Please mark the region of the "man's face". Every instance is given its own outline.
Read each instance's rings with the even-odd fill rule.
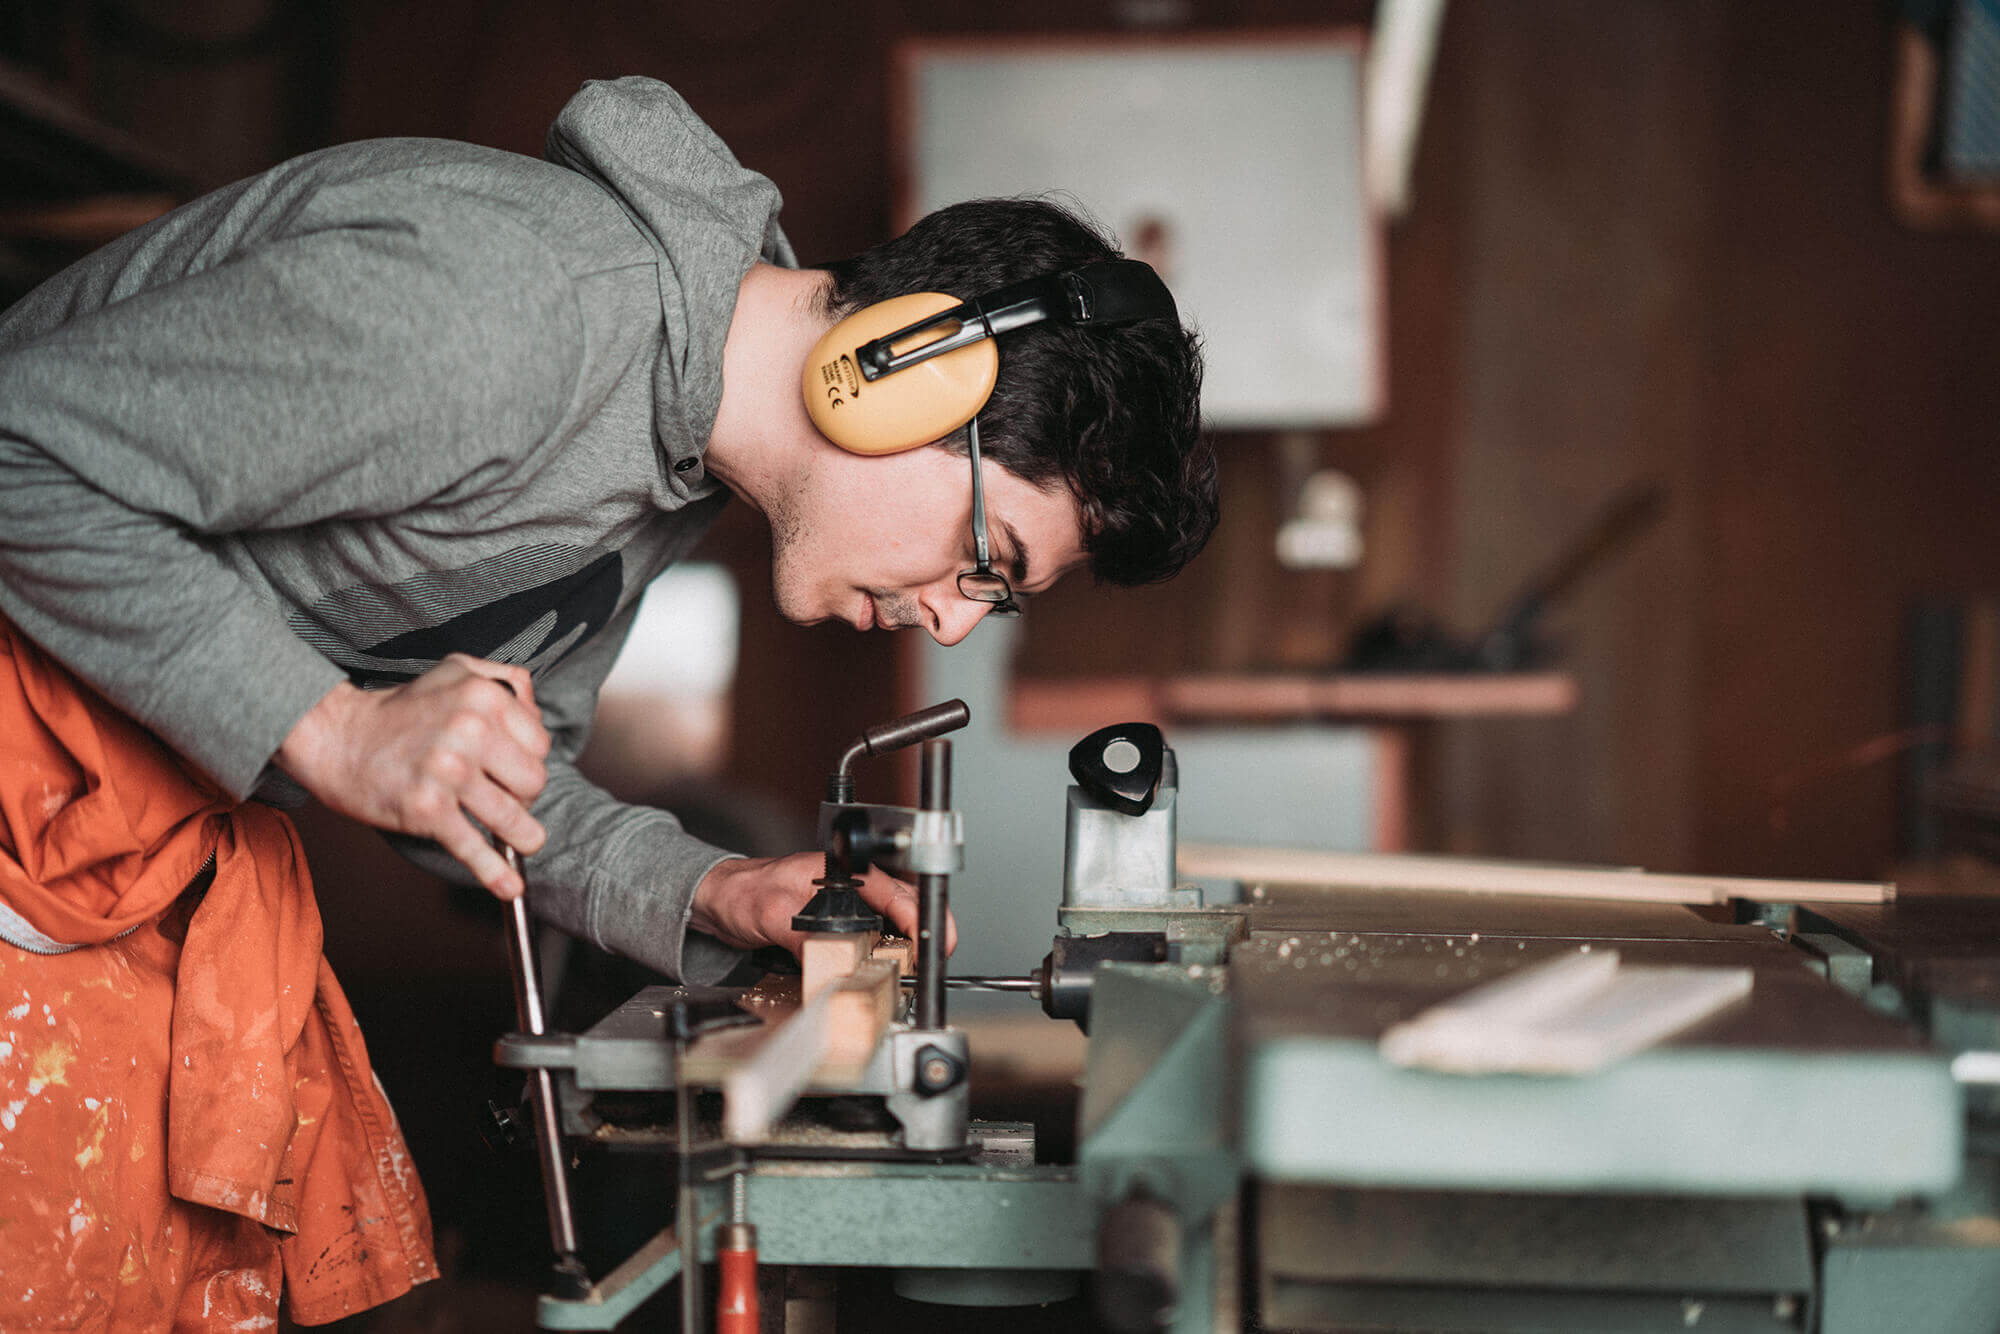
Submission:
[[[865,458],[827,447],[817,453],[795,489],[770,506],[774,555],[773,585],[778,610],[800,625],[839,619],[859,629],[921,628],[944,646],[963,639],[992,606],[963,597],[956,576],[974,567],[970,462],[964,455],[929,446],[894,455]],[[1017,601],[1044,590],[1085,559],[1081,528],[1068,490],[1040,491],[990,462],[982,463],[991,568],[1008,578]]]

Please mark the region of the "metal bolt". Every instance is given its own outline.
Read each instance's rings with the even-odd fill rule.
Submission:
[[[918,1092],[927,1096],[941,1094],[958,1084],[964,1076],[963,1064],[949,1052],[928,1044],[915,1053],[914,1080]]]

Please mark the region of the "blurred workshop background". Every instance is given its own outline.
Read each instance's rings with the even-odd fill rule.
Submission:
[[[638,73],[665,79],[785,198],[784,225],[807,263],[849,255],[952,197],[1060,188],[1166,271],[1207,336],[1225,518],[1211,548],[1176,582],[1132,593],[1073,581],[956,649],[776,619],[765,532],[749,513],[727,513],[694,565],[663,580],[605,701],[589,763],[607,787],[679,811],[708,838],[767,853],[806,845],[824,772],[862,726],[956,693],[976,712],[956,752],[970,863],[953,888],[973,972],[1023,972],[1055,924],[1067,745],[1103,722],[1158,720],[1180,754],[1183,839],[1541,858],[1721,874],[1869,878],[2000,840],[2000,148],[1991,114],[2000,71],[1963,60],[1949,34],[1993,16],[1982,3],[1827,0],[1091,0],[642,3],[637,0],[12,0],[0,9],[0,300],[179,201],[297,153],[365,136],[444,136],[538,155],[547,123],[584,79]],[[475,1134],[491,1037],[511,1024],[497,913],[405,866],[365,830],[305,815],[331,955],[383,1060],[459,1272],[532,1270],[540,1248],[531,1162],[488,1159]],[[600,961],[572,959],[573,987],[617,995]],[[861,781],[896,799],[912,779],[888,761]],[[529,1202],[523,1227],[483,1218],[509,1195]]]

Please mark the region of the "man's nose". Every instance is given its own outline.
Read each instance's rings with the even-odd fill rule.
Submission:
[[[954,586],[947,592],[934,592],[924,597],[929,623],[927,628],[935,641],[941,646],[950,647],[962,641],[992,606],[966,598]]]

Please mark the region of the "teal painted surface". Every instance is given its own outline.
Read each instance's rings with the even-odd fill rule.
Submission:
[[[905,1268],[917,1262],[932,1270],[1087,1270],[1094,1264],[1095,1212],[1071,1168],[867,1163],[760,1163],[749,1181],[749,1217],[757,1227],[760,1264]],[[658,1247],[638,1253],[599,1284],[603,1300],[573,1302],[542,1297],[537,1310],[538,1327],[549,1330],[608,1330],[680,1273],[680,1256],[675,1249]],[[720,1212],[704,1212],[703,1254],[712,1259],[714,1227]]]
[[[1943,1058],[1932,1054],[1750,1053],[1720,1049],[1668,1048],[1645,1053],[1600,1074],[1574,1079],[1517,1076],[1461,1077],[1395,1068],[1380,1059],[1373,1042],[1286,1037],[1262,1043],[1249,1055],[1242,1088],[1243,1150],[1248,1170],[1277,1180],[1339,1184],[1543,1190],[1642,1190],[1743,1195],[1813,1193],[1874,1199],[1945,1191],[1959,1178],[1963,1140],[1961,1098]]]
[[[1222,1262],[1215,1241],[1216,1214],[1236,1198],[1241,1173],[1229,1125],[1228,1010],[1224,972],[1209,965],[1100,965],[1093,986],[1091,1042],[1080,1121],[1079,1166],[1085,1186],[1100,1209],[1110,1207],[1139,1187],[1172,1203],[1182,1228],[1179,1303],[1170,1327],[1172,1334],[1204,1334],[1215,1325]]]
[[[1229,1060],[1226,1046],[1228,1027],[1223,973],[1208,966],[1105,964],[1097,970],[1092,1003],[1092,1035],[1080,1119],[1079,1165],[1085,1185],[1102,1206],[1117,1202],[1138,1184],[1172,1202],[1185,1224],[1198,1223],[1235,1194],[1240,1173],[1228,1119]]]
[[[1070,1168],[995,1169],[957,1165],[761,1163],[749,1184],[749,1215],[758,1228],[760,1260],[779,1264],[992,1269],[1089,1269],[1094,1262],[1095,1212]]]
[[[2000,1246],[1935,1245],[1921,1248],[1834,1245],[1823,1258],[1821,1334],[1991,1334],[2000,1329]]]

